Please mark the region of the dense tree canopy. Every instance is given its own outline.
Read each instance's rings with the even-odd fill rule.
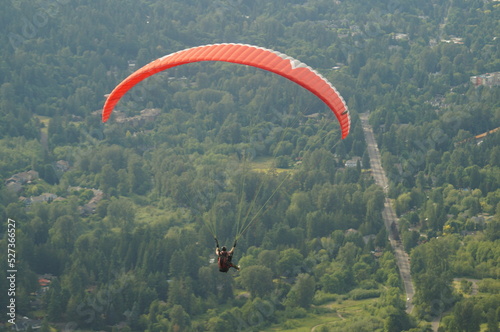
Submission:
[[[19,316],[44,316],[44,328],[66,325],[70,328],[111,330],[120,326],[131,330],[177,331],[265,330],[272,327],[295,328],[311,317],[327,317],[316,330],[401,331],[426,331],[425,319],[447,312],[440,327],[446,331],[498,330],[498,268],[500,232],[500,135],[495,129],[500,127],[499,86],[473,86],[469,77],[500,71],[498,35],[500,9],[495,1],[325,1],[122,1],[6,1],[0,12],[0,42],[0,116],[0,216],[15,219],[18,277],[16,302]],[[253,68],[224,63],[199,63],[182,66],[152,77],[128,93],[105,126],[99,120],[105,94],[134,70],[159,57],[188,47],[223,42],[247,43],[281,51],[310,65],[334,84],[348,104],[352,117],[351,134],[342,141],[337,121],[320,100],[284,78]],[[382,218],[386,189],[375,186],[370,173],[370,162],[358,114],[368,112],[390,183],[387,193],[399,217],[400,238],[409,253],[416,292],[414,313],[407,315],[398,270]],[[220,274],[212,260],[215,233],[225,245],[241,234],[235,256],[242,268],[238,275]],[[359,300],[362,314],[349,312],[342,316],[343,302]],[[0,262],[0,289],[7,289],[6,260]],[[49,290],[40,296],[38,278],[50,276]],[[1,223],[0,251],[6,252],[6,223]],[[1,296],[0,306],[7,306],[8,297]],[[347,161],[354,161],[357,167],[345,167]]]

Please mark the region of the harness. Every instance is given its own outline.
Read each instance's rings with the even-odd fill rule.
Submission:
[[[227,251],[223,251],[219,253],[218,261],[219,271],[222,272],[227,272],[229,269],[231,265],[230,262],[230,258]]]

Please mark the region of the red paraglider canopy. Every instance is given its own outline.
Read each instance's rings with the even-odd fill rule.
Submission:
[[[350,128],[350,117],[344,100],[333,86],[322,76],[314,70],[300,61],[281,53],[260,47],[242,44],[213,44],[186,49],[170,54],[151,62],[133,73],[119,84],[108,97],[105,103],[102,114],[102,121],[107,122],[115,106],[127,91],[143,80],[159,72],[169,68],[193,62],[208,61],[221,61],[247,65],[263,69],[280,75],[300,85],[310,91],[328,105],[339,121],[343,139],[348,135]]]

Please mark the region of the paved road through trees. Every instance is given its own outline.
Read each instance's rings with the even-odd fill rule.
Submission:
[[[409,256],[404,250],[402,243],[399,239],[398,220],[388,197],[386,197],[384,205],[383,218],[389,236],[389,240],[394,251],[401,277],[403,281],[406,294],[406,309],[407,313],[411,313],[413,306],[414,289],[410,272],[410,267]],[[381,157],[374,136],[372,129],[368,122],[368,114],[365,113],[360,115],[363,130],[368,149],[372,173],[376,183],[383,188],[384,192],[387,194],[389,184],[384,170],[381,164]]]

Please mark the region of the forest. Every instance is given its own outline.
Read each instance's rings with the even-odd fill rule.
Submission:
[[[262,1],[224,0],[108,0],[6,0],[0,12],[0,175],[0,307],[7,308],[14,298],[17,329],[49,331],[385,331],[500,331],[500,129],[500,2],[491,0]],[[120,101],[107,124],[100,120],[105,97],[132,72],[164,55],[194,46],[217,43],[245,43],[283,52],[311,66],[332,83],[348,104],[352,122],[350,134],[343,140],[337,119],[321,100],[293,82],[260,69],[235,64],[203,62],[183,65],[157,74],[137,85]],[[409,255],[415,293],[412,312],[408,313],[404,288],[382,215],[387,194],[399,220],[399,239]],[[388,189],[375,185],[359,114],[368,114],[390,183]],[[239,240],[233,256],[241,271],[218,272],[214,236],[226,247]],[[15,265],[8,257],[12,222],[15,226]],[[11,331],[10,315],[1,312],[0,331]],[[8,277],[15,266],[15,298],[8,290],[13,287]],[[493,79],[479,84],[473,78],[491,74]]]

